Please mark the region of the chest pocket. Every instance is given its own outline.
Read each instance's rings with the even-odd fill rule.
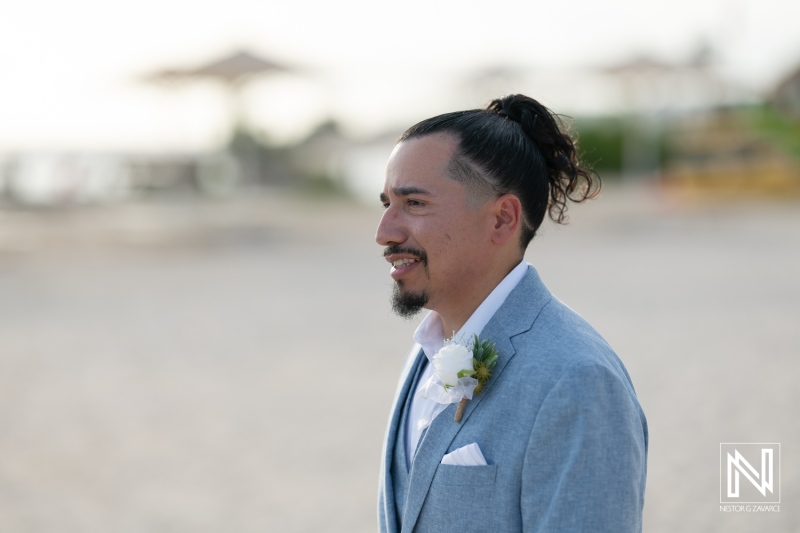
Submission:
[[[497,465],[475,466],[440,465],[437,468],[415,529],[415,531],[427,531],[441,533],[486,533],[491,523],[491,512],[494,496]]]

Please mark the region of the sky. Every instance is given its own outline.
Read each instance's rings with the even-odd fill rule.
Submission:
[[[559,2],[408,0],[402,3],[364,0],[224,1],[149,0],[125,1],[73,0],[69,2],[6,0],[0,20],[0,72],[3,79],[0,106],[0,152],[18,150],[192,151],[208,149],[223,142],[229,131],[228,102],[224,90],[212,81],[166,87],[146,81],[146,75],[160,69],[193,67],[243,48],[286,66],[289,71],[255,80],[244,89],[243,98],[254,126],[279,143],[299,139],[325,118],[336,118],[353,135],[366,136],[412,123],[431,114],[482,105],[485,95],[465,89],[465,82],[479,69],[503,68],[515,74],[490,87],[505,92],[523,89],[558,111],[576,112],[601,110],[607,101],[581,81],[589,71],[644,55],[672,62],[687,61],[704,42],[712,45],[715,71],[747,93],[761,94],[800,64],[800,2],[793,0],[674,0],[670,3],[645,0],[576,0]]]

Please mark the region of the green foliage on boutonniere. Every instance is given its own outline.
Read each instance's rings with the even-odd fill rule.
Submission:
[[[479,394],[491,376],[492,370],[498,360],[498,356],[495,343],[490,343],[489,340],[482,340],[475,334],[472,352],[473,350],[473,358],[474,370],[473,377],[479,381],[473,393]]]
[[[462,370],[458,373],[458,377],[472,376],[478,382],[473,391],[473,394],[479,394],[491,377],[492,371],[498,359],[498,355],[495,343],[490,343],[489,340],[481,340],[477,334],[475,334],[472,348],[473,362],[473,370]],[[459,402],[455,413],[454,420],[457,424],[461,422],[468,401],[467,397],[463,397]]]

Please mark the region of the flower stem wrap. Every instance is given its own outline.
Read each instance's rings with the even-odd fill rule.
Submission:
[[[459,401],[455,414],[454,419],[455,423],[460,423],[462,419],[468,401],[468,398],[464,397]]]

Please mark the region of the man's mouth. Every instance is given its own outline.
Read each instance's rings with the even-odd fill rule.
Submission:
[[[388,262],[392,265],[390,273],[391,277],[399,283],[402,283],[401,279],[405,277],[410,273],[420,267],[421,264],[427,271],[427,256],[424,251],[409,247],[393,246],[395,247],[387,247],[384,251],[384,256]]]
[[[419,266],[420,260],[416,258],[401,258],[403,259],[398,259],[391,262],[392,266],[390,273],[391,277],[396,281],[399,281],[417,267]]]
[[[419,260],[415,258],[402,258],[404,259],[399,259],[392,262],[393,267],[396,268],[400,268],[406,265],[413,263],[420,261]]]

